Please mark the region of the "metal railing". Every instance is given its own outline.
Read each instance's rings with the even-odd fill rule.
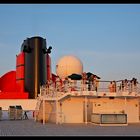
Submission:
[[[87,91],[94,91],[98,93],[104,92],[107,93],[114,93],[119,94],[124,92],[131,93],[136,92],[134,93],[140,94],[140,84],[138,83],[135,85],[128,83],[124,85],[122,85],[122,80],[118,81],[116,81],[114,87],[111,87],[110,83],[112,82],[110,81],[99,81],[98,86],[93,85],[95,84],[90,84],[87,82],[86,84],[82,84],[82,82],[83,81],[79,80],[77,81],[73,84],[72,82],[67,84],[68,85],[64,85],[60,87],[59,86],[59,91],[54,85],[53,83],[52,87],[50,84],[49,88],[45,86],[40,87],[40,92],[41,96],[44,96],[49,98],[52,97],[59,97],[69,92],[70,93],[76,91],[74,92],[78,91],[82,91],[80,92]]]

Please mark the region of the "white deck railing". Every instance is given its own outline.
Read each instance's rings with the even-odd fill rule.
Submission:
[[[110,82],[108,81],[101,81],[99,82],[99,86],[97,87],[97,91],[96,89],[93,85],[85,84],[86,85],[81,84],[81,81],[78,81],[73,87],[73,84],[66,85],[66,88],[65,85],[58,89],[52,86],[49,87],[51,88],[46,88],[45,86],[40,88],[40,95],[45,97],[46,98],[52,99],[56,98],[59,99],[63,98],[68,95],[78,95],[78,96],[87,94],[86,95],[103,96],[127,96],[125,95],[133,96],[140,95],[140,84],[135,85],[137,86],[129,85],[123,86],[121,85],[121,81],[117,82],[116,83],[116,87],[114,91],[110,90],[109,87]],[[90,88],[88,87],[91,86]]]

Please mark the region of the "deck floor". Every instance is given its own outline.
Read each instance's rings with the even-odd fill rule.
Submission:
[[[0,136],[140,136],[140,123],[136,124],[128,124],[128,126],[100,126],[96,125],[89,123],[91,124],[58,124],[58,125],[50,123],[46,123],[44,126],[43,124],[39,122],[35,122],[33,119],[25,120],[9,120],[5,119],[0,121]]]

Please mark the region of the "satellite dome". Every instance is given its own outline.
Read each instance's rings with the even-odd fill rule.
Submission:
[[[70,55],[66,56],[64,56],[58,60],[56,67],[56,74],[62,79],[63,79],[68,76],[74,73],[77,74],[82,74],[83,70],[83,65],[80,59],[74,56]]]

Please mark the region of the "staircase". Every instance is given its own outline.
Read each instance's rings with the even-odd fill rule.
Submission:
[[[35,117],[35,121],[37,121],[37,117],[38,117],[41,105],[42,101],[43,101],[42,98],[38,97],[37,100],[37,102],[35,110],[35,115],[34,113]]]
[[[55,92],[52,97],[51,93],[50,96],[46,96],[42,97],[46,99],[45,100],[55,101],[56,100],[60,100],[67,96],[71,94],[70,92],[65,92],[67,93],[63,92]]]

